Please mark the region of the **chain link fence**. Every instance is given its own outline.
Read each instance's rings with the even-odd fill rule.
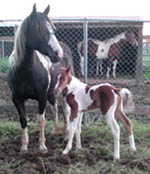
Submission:
[[[76,77],[89,84],[94,84],[98,83],[109,82],[113,84],[118,87],[127,87],[133,91],[137,107],[141,108],[139,104],[142,104],[142,106],[150,104],[148,97],[146,101],[143,100],[145,92],[142,90],[149,91],[148,87],[144,84],[149,84],[150,76],[150,39],[143,43],[143,37],[142,33],[144,21],[112,20],[108,20],[97,18],[53,18],[53,21],[57,29],[55,34],[58,39],[68,45],[72,51],[75,74]],[[4,24],[9,22],[7,21],[0,21],[0,58],[3,59],[8,57],[11,53],[13,49],[13,45],[15,25],[14,24],[8,25]],[[116,68],[113,63],[117,60]],[[116,78],[114,75],[114,68],[115,72]],[[109,80],[108,77],[108,70],[109,72]],[[137,112],[140,113],[140,110]]]
[[[96,18],[95,19],[79,18],[78,19],[72,18],[54,18],[53,20],[57,28],[56,35],[59,40],[65,43],[69,46],[72,51],[75,71],[76,76],[83,78],[86,82],[92,78],[96,79],[103,78],[108,78],[108,70],[109,72],[109,78],[116,77],[116,79],[133,79],[142,80],[142,64],[143,62],[142,51],[145,53],[144,51],[149,52],[149,45],[148,41],[145,47],[142,42],[142,35],[143,21],[131,21],[109,20],[104,20]],[[0,58],[8,57],[11,54],[13,47],[14,25],[8,26],[8,23],[6,26],[1,22],[3,24],[0,28]],[[127,40],[123,34],[128,32],[133,34],[134,38],[137,42],[137,45],[127,41]],[[95,51],[94,44],[96,44],[97,52]],[[117,64],[114,65],[115,60],[117,60]],[[129,39],[131,40],[132,34]]]

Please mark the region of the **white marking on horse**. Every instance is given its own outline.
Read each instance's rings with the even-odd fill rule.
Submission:
[[[50,72],[50,68],[52,65],[52,64],[49,58],[46,56],[42,54],[38,51],[35,51],[38,56],[39,59],[46,71],[47,71],[48,75],[48,85],[47,90],[48,90],[50,85],[51,79]]]
[[[21,152],[28,151],[28,144],[29,140],[28,133],[28,128],[27,127],[23,129],[22,130],[22,143]]]
[[[82,116],[83,112],[84,112],[98,108],[100,109],[102,113],[105,117],[108,125],[111,129],[114,139],[114,160],[116,160],[120,159],[120,128],[114,116],[118,117],[123,124],[128,133],[129,137],[130,150],[134,151],[136,150],[131,122],[127,117],[124,112],[124,107],[129,104],[127,101],[125,106],[123,106],[123,100],[126,95],[129,95],[129,97],[125,99],[130,100],[128,99],[132,97],[131,92],[127,89],[118,89],[113,86],[112,85],[107,83],[105,84],[101,84],[92,86],[88,86],[80,81],[78,79],[71,75],[71,66],[69,66],[66,70],[64,69],[60,74],[58,82],[56,89],[55,87],[56,92],[61,92],[62,90],[67,88],[66,96],[67,102],[71,108],[71,112],[70,119],[68,127],[69,131],[68,135],[69,139],[66,147],[64,151],[63,150],[63,154],[66,154],[71,150],[74,134],[76,134],[76,146],[77,148],[81,148],[81,142],[80,138],[81,128]],[[71,80],[68,82],[67,78]]]
[[[52,46],[50,47],[52,47],[54,51],[58,52],[58,56],[61,57],[63,57],[63,50],[60,45],[59,42],[54,34],[54,32],[52,28],[52,27],[49,22],[46,22],[47,27],[51,35],[49,40],[48,44]]]

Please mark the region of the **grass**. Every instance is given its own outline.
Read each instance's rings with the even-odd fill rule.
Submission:
[[[79,151],[75,151],[75,143],[73,143],[73,148],[69,155],[65,156],[61,156],[61,153],[65,146],[66,145],[63,140],[64,139],[64,135],[62,131],[59,131],[57,135],[53,136],[49,133],[52,127],[52,122],[48,121],[46,123],[46,133],[47,145],[49,152],[47,156],[39,155],[38,151],[38,141],[39,133],[37,123],[29,120],[29,132],[30,138],[29,149],[30,153],[26,156],[20,156],[19,153],[21,137],[21,131],[19,123],[15,121],[5,121],[1,121],[0,124],[0,174],[9,173],[14,174],[20,173],[24,174],[28,173],[33,174],[39,174],[37,173],[47,174],[51,173],[58,174],[100,174],[98,173],[105,174],[109,173],[112,174],[121,174],[119,173],[128,174],[146,174],[150,173],[150,133],[150,128],[149,124],[144,124],[138,121],[133,120],[134,133],[137,149],[137,153],[131,154],[129,149],[128,136],[121,125],[121,148],[120,152],[121,158],[120,162],[116,163],[113,162],[113,138],[111,133],[109,129],[103,120],[82,127],[82,141],[83,149]]]
[[[8,71],[8,59],[10,58],[6,57],[2,59],[0,59],[0,71],[4,73],[7,73]]]

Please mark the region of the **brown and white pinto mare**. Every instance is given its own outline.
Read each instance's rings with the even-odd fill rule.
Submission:
[[[116,78],[116,68],[118,60],[120,57],[120,52],[125,43],[128,43],[135,47],[139,46],[138,45],[138,43],[134,34],[135,33],[129,32],[123,32],[118,35],[103,41],[89,38],[88,41],[88,54],[89,54],[96,57],[96,73],[98,76],[99,70],[99,66],[100,68],[101,75],[103,74],[102,67],[102,60],[104,59],[108,59],[107,72],[106,77],[109,79],[110,72],[112,63],[113,65],[113,77]],[[83,41],[81,41],[78,45],[78,52],[80,57],[80,61],[81,71],[82,75],[84,75],[84,66],[83,47]]]
[[[115,118],[117,118],[123,123],[124,127],[127,131],[129,136],[129,142],[131,151],[136,151],[133,132],[132,124],[126,115],[124,111],[128,112],[134,110],[134,105],[131,92],[125,88],[120,89],[113,86],[107,83],[90,86],[80,81],[75,77],[71,75],[71,65],[67,69],[63,68],[59,74],[57,83],[55,87],[55,92],[58,94],[63,91],[65,94],[67,102],[71,109],[70,118],[67,118],[68,122],[67,128],[68,134],[68,142],[66,147],[62,154],[66,155],[72,148],[72,145],[74,134],[76,135],[76,148],[79,149],[81,148],[81,139],[80,135],[81,131],[81,125],[83,112],[85,112],[96,109],[100,109],[105,118],[107,123],[111,130],[114,138],[114,160],[120,160],[120,128]]]

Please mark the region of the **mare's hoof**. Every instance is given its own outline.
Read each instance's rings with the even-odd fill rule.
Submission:
[[[21,150],[20,153],[21,156],[23,156],[28,154],[28,150]]]
[[[53,128],[51,132],[52,135],[56,135],[58,131],[58,129]]]
[[[42,149],[44,150],[40,150],[41,154],[43,154],[43,155],[48,153],[48,150],[46,149]]]

